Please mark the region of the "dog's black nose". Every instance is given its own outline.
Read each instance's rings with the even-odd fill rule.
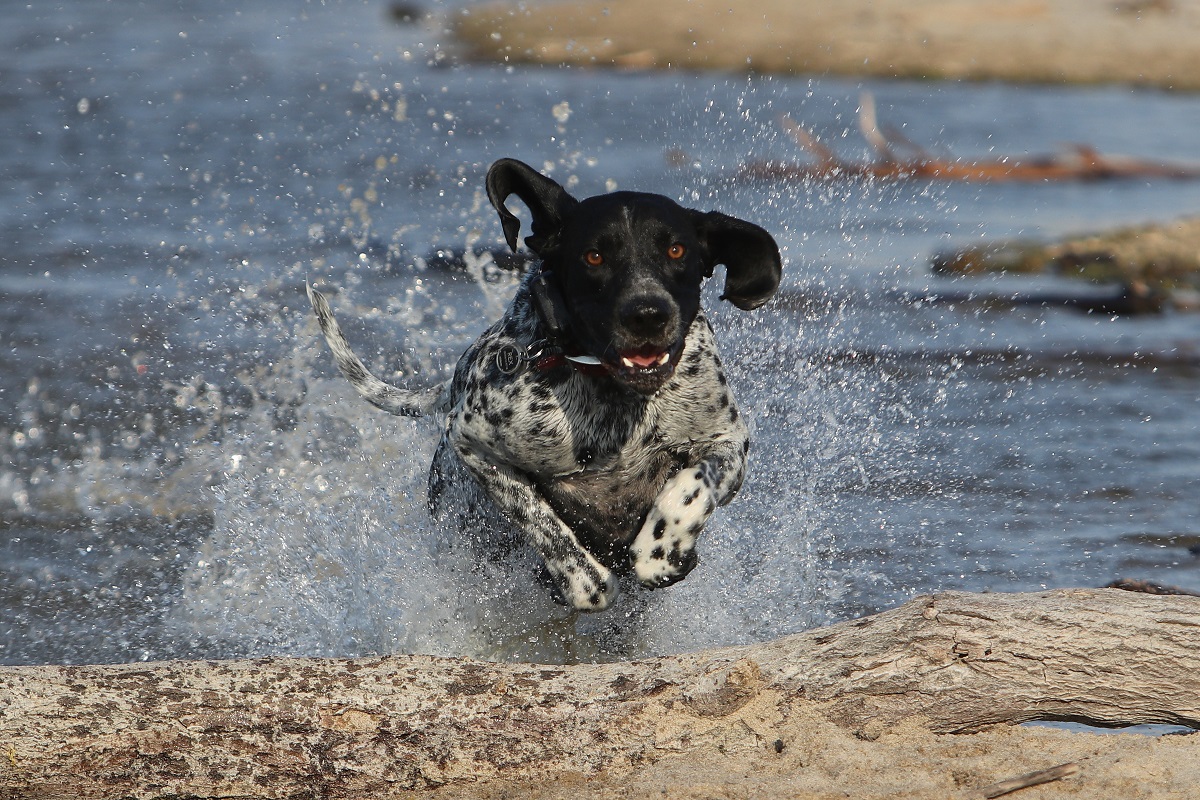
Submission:
[[[643,295],[631,299],[622,306],[620,314],[621,324],[630,332],[636,335],[651,337],[661,335],[673,320],[674,308],[669,298],[655,295]]]

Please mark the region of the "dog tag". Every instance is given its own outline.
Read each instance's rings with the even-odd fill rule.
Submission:
[[[522,361],[521,354],[517,347],[510,344],[506,344],[501,347],[496,354],[495,359],[497,367],[503,374],[510,375],[514,373],[520,368]]]

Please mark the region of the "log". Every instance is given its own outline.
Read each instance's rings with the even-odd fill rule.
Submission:
[[[560,779],[621,778],[667,757],[705,748],[705,752],[782,752],[818,720],[868,742],[901,725],[941,734],[972,732],[1029,720],[1076,720],[1106,727],[1166,722],[1200,729],[1200,597],[1139,595],[1110,588],[1019,594],[948,593],[917,598],[896,609],[770,642],[624,663],[541,666],[410,655],[352,659],[273,658],[225,662],[175,662],[98,666],[0,667],[0,798],[193,797],[392,797],[460,789],[500,780],[526,785]]]
[[[1174,310],[1196,311],[1200,300],[1200,216],[1195,215],[1166,222],[1125,226],[1105,231],[1070,236],[1049,242],[1011,239],[964,247],[935,254],[930,266],[937,275],[956,276],[1000,273],[1014,275],[1045,275],[1081,279],[1092,283],[1143,284],[1154,291],[1170,293],[1166,304]]]
[[[863,163],[842,160],[832,149],[820,142],[814,133],[785,114],[780,119],[780,127],[815,160],[805,163],[755,159],[741,166],[738,175],[748,180],[793,181],[845,179],[900,180],[930,180],[976,182],[1047,182],[1146,179],[1200,179],[1200,165],[1168,163],[1126,156],[1105,156],[1089,145],[1076,145],[1067,152],[1024,160],[1008,157],[972,161],[935,156],[895,133],[890,134],[914,154],[902,158],[878,123],[873,96],[864,92],[860,98],[858,129],[877,156],[874,160]]]

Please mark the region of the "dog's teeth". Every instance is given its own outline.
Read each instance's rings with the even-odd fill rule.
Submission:
[[[622,357],[622,362],[625,367],[630,368],[634,368],[634,362],[630,358],[626,357]]]
[[[658,365],[662,365],[666,364],[669,359],[669,352],[665,352],[658,358],[657,363]]]

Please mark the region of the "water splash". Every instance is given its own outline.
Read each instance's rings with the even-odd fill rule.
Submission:
[[[184,577],[182,595],[169,616],[168,629],[186,652],[207,657],[274,654],[349,655],[389,652],[415,652],[553,661],[634,657],[765,637],[810,626],[823,587],[818,573],[819,525],[803,518],[802,472],[794,467],[799,447],[789,453],[766,435],[761,462],[776,467],[749,480],[742,498],[716,515],[702,545],[702,563],[683,584],[653,594],[629,584],[612,613],[580,618],[555,606],[535,581],[531,553],[519,553],[510,564],[481,563],[432,524],[425,512],[425,474],[439,431],[430,422],[391,418],[364,404],[339,377],[317,378],[315,361],[325,360],[311,325],[303,325],[308,341],[274,365],[276,383],[306,384],[303,402],[294,407],[288,429],[244,426],[245,434],[223,443],[210,459],[224,459],[221,484],[212,492],[214,525]],[[748,335],[731,337],[735,353],[751,342]],[[500,296],[507,292],[490,285],[484,293]]]
[[[158,416],[124,424],[116,442],[92,440],[53,483],[71,487],[65,500],[44,486],[15,490],[26,510],[78,512],[94,523],[145,513],[166,520],[200,514],[208,526],[165,580],[155,610],[132,625],[155,630],[133,657],[228,657],[276,654],[352,656],[396,651],[551,661],[627,658],[775,637],[839,616],[856,601],[842,586],[877,583],[876,574],[831,566],[840,517],[829,475],[871,481],[880,448],[874,406],[852,404],[871,395],[866,376],[838,385],[811,359],[821,340],[849,327],[837,307],[817,313],[782,350],[779,319],[727,310],[711,289],[707,297],[736,390],[755,432],[751,471],[741,498],[715,515],[701,543],[701,565],[682,584],[654,593],[626,585],[616,610],[582,618],[562,611],[533,580],[529,552],[503,564],[481,563],[434,527],[425,514],[425,472],[439,432],[433,424],[388,418],[362,402],[333,370],[299,290],[305,278],[329,285],[339,315],[376,373],[390,380],[428,383],[445,376],[459,353],[508,303],[515,281],[478,248],[483,208],[475,201],[463,232],[461,272],[448,273],[397,248],[402,232],[382,236],[369,208],[370,188],[343,197],[350,212],[333,231],[310,222],[307,253],[284,266],[254,250],[240,253],[220,282],[201,276],[183,279],[171,303],[198,323],[193,332],[207,358],[188,373],[165,370],[166,347],[133,355],[119,375]],[[840,206],[841,199],[815,186],[763,195],[718,182],[705,185],[708,201],[749,217],[780,217],[798,198],[807,209]],[[563,137],[569,115],[559,108],[560,169],[570,180],[582,157]],[[39,430],[38,414],[55,411],[40,398],[30,401],[25,431]],[[795,246],[783,225],[783,247]]]

